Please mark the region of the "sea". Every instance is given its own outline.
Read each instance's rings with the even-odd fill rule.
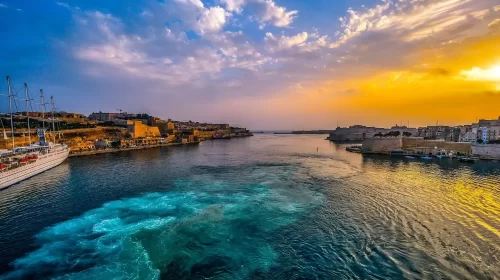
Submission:
[[[325,141],[325,135],[289,135],[257,134],[253,137],[210,141],[195,145],[155,148],[68,159],[59,166],[0,192],[0,279],[338,279],[500,279],[500,163],[484,162],[469,164],[447,159],[426,162],[416,159],[348,153],[345,146]]]

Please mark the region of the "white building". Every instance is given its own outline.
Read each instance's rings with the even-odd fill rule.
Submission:
[[[461,133],[460,135],[459,142],[466,142],[471,143],[476,142],[477,138],[477,134],[476,133],[472,131],[467,131],[469,132]]]

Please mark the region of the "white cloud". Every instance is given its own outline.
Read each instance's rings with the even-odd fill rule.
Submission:
[[[190,5],[201,9],[204,8],[204,5],[202,1],[200,0],[175,0],[175,2],[186,5]]]
[[[231,12],[233,11],[238,12],[238,13],[242,11],[242,7],[245,5],[248,0],[222,0],[221,2],[225,4],[226,5],[226,9]]]
[[[8,8],[8,6],[4,4],[0,3],[0,8]]]
[[[64,2],[56,2],[56,5],[64,7],[68,9],[72,8],[66,3]]]
[[[499,27],[500,27],[500,19],[496,19],[494,20],[490,23],[488,25],[489,28],[493,29]]]
[[[265,40],[271,44],[271,46],[275,47],[279,50],[289,49],[295,46],[301,46],[307,41],[308,37],[308,33],[306,32],[302,32],[290,37],[284,35],[278,36],[280,37],[275,37],[272,33],[268,32],[266,36]]]
[[[306,32],[302,32],[297,34],[293,36],[288,36],[284,35],[276,36],[270,32],[266,33],[265,41],[267,44],[267,48],[272,52],[297,48],[298,51],[302,51],[307,52],[315,51],[322,47],[326,47],[328,45],[329,39],[327,35],[323,36],[319,36],[317,33],[309,34]]]
[[[298,13],[298,11],[287,11],[287,8],[277,6],[272,0],[264,0],[259,2],[265,3],[265,11],[262,15],[261,19],[265,22],[270,21],[274,25],[278,27],[282,27],[289,26],[293,21]]]
[[[201,33],[215,32],[220,31],[226,22],[226,16],[229,16],[223,8],[216,6],[218,7],[214,7],[207,9],[203,10],[198,21],[198,27]]]
[[[244,5],[251,5],[256,17],[261,24],[261,30],[265,25],[266,23],[270,23],[275,26],[280,27],[286,27],[290,25],[294,20],[298,13],[299,12],[295,10],[289,11],[284,7],[279,6],[272,0],[221,0],[222,3],[226,5],[226,9],[229,11],[242,12]]]
[[[489,13],[495,0],[446,0],[440,1],[418,0],[387,0],[382,4],[378,5],[370,9],[366,9],[359,11],[351,9],[347,11],[348,15],[339,19],[341,23],[342,31],[337,41],[331,44],[333,48],[337,47],[349,40],[364,33],[371,31],[390,31],[405,41],[411,41],[424,39],[442,32],[470,22],[475,19],[482,19]]]

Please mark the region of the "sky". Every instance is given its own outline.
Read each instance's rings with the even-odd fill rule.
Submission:
[[[254,129],[329,129],[356,124],[383,126],[408,123],[412,126],[469,124],[478,119],[496,119],[500,114],[500,2],[496,0],[192,0],[138,0],[134,1],[80,0],[44,1],[0,0],[0,73],[11,76],[13,87],[19,98],[23,98],[23,83],[28,82],[30,96],[37,97],[39,87],[48,95],[54,95],[59,110],[89,114],[97,111],[147,113],[164,118],[229,123]],[[0,84],[0,94],[8,91],[5,78]],[[0,109],[5,110],[8,99],[4,96]]]

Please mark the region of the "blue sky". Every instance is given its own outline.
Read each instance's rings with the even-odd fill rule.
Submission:
[[[345,85],[323,87],[334,79],[347,80],[368,75],[375,70],[405,68],[406,59],[421,41],[426,45],[438,46],[450,36],[460,39],[460,34],[452,34],[448,31],[475,18],[485,21],[470,29],[468,37],[476,36],[499,16],[494,0],[445,0],[441,1],[419,0],[231,0],[93,1],[22,1],[0,1],[0,35],[3,39],[0,48],[0,73],[11,76],[15,89],[19,90],[24,82],[28,82],[33,96],[42,87],[48,95],[55,95],[59,110],[87,113],[120,109],[131,112],[147,112],[165,118],[203,120],[215,122],[226,122],[259,129],[318,128],[332,128],[338,119],[346,123],[369,121],[371,116],[366,113],[343,111],[333,106],[322,105],[357,90]],[[435,35],[446,31],[447,35],[438,40]],[[401,35],[411,39],[401,42]],[[1,92],[7,87],[4,80]]]

